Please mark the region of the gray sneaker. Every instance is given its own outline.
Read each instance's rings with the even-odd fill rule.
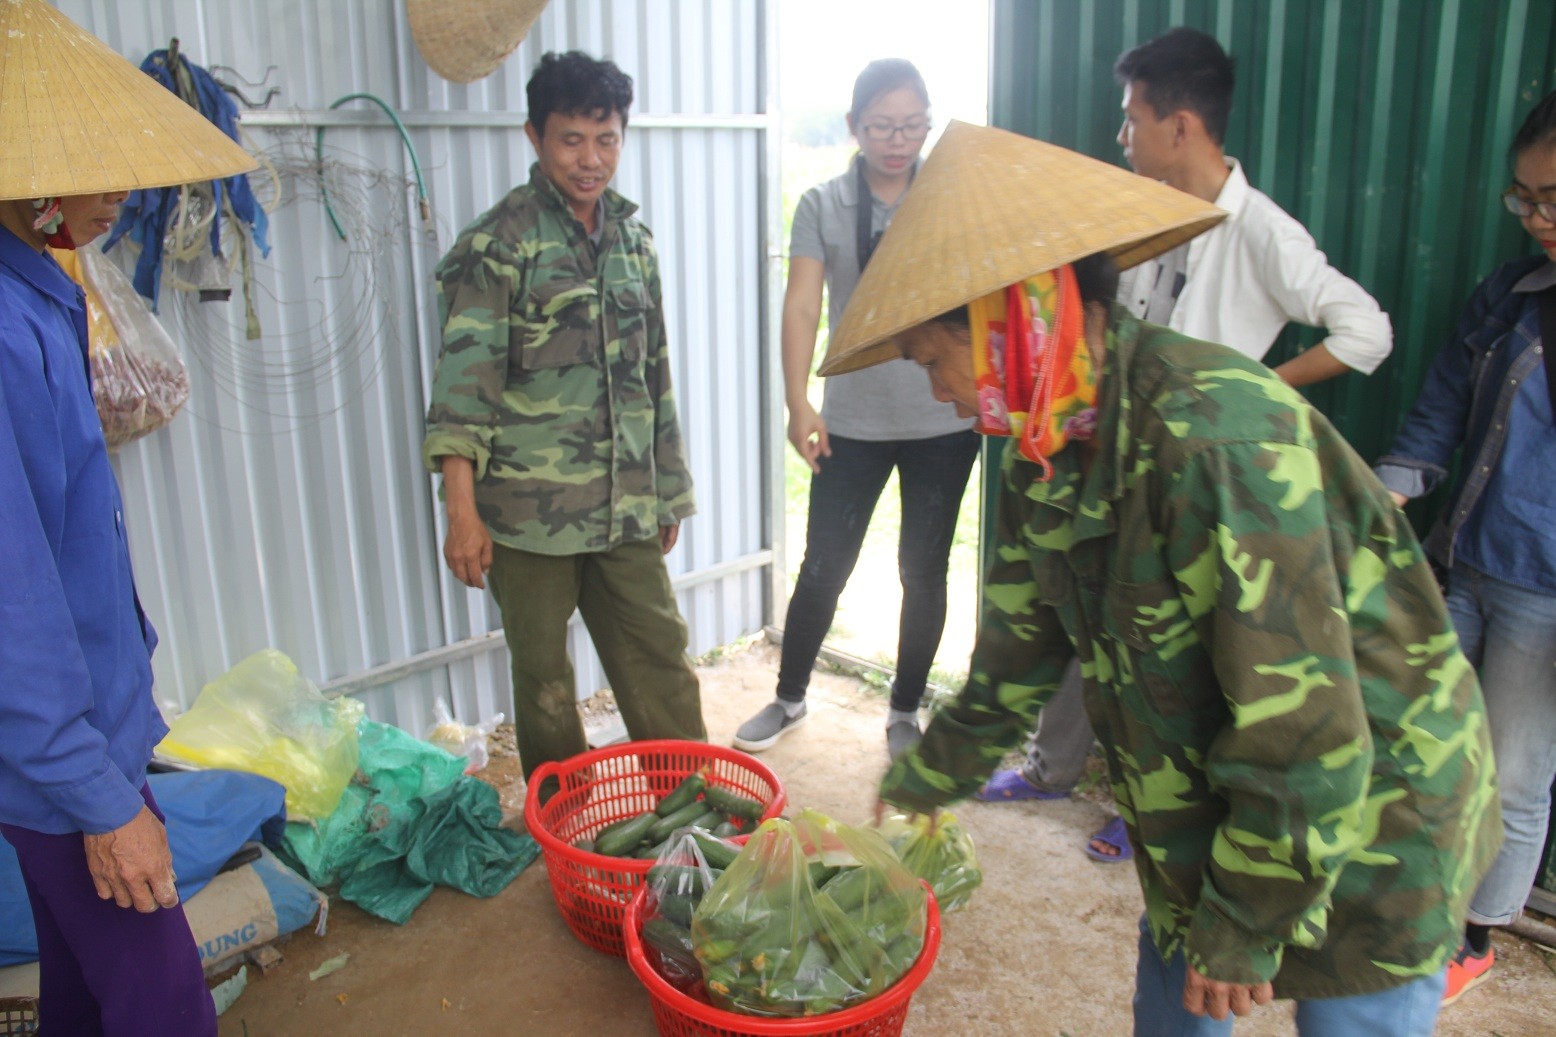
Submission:
[[[807,708],[802,704],[798,714],[790,718],[781,702],[775,701],[770,703],[757,714],[740,726],[733,740],[734,747],[748,751],[760,751],[772,746],[781,737],[801,724],[807,718]]]
[[[920,743],[922,736],[916,721],[899,721],[888,725],[886,733],[890,759],[894,760]]]

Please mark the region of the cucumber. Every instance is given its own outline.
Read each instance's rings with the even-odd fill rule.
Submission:
[[[711,834],[721,839],[725,839],[730,838],[739,834],[739,830],[736,825],[726,820],[715,826],[712,830]]]
[[[663,864],[651,868],[647,875],[646,880],[649,886],[668,895],[686,894],[699,899],[707,888],[704,883],[703,870],[696,866]],[[710,881],[715,881],[721,872],[712,873]]]
[[[574,848],[587,852],[593,852],[594,848],[594,840],[586,838],[582,838],[573,843]]]
[[[809,862],[807,866],[810,880],[813,887],[819,889],[823,886],[840,871],[840,867],[824,865],[820,860],[814,860]]]
[[[632,853],[633,857],[639,859],[656,859],[665,849],[671,840],[667,839],[656,844],[651,841],[645,841],[637,850]]]
[[[623,856],[635,849],[644,841],[650,830],[659,819],[653,811],[646,811],[632,818],[616,822],[597,833],[595,840],[594,852],[606,856]]]
[[[683,927],[690,927],[692,916],[698,904],[698,898],[685,894],[677,894],[660,897],[658,908],[661,917]]]
[[[704,831],[710,831],[725,819],[725,815],[716,810],[707,810],[699,817],[690,822],[688,827]]]
[[[706,777],[699,771],[687,777],[673,790],[662,799],[656,808],[656,813],[662,817],[667,817],[695,802],[706,786]]]
[[[714,837],[711,833],[705,834],[699,831],[694,833],[697,844],[710,869],[722,870],[728,868],[739,855],[739,848]]]
[[[670,958],[696,969],[697,965],[690,932],[662,917],[654,917],[644,924],[640,933],[645,944],[654,948]]]
[[[647,838],[650,842],[657,843],[667,839],[676,829],[688,826],[695,820],[701,818],[708,810],[702,803],[694,802],[676,812],[666,816],[656,818],[647,831]]]
[[[750,822],[758,821],[766,808],[764,804],[718,786],[709,785],[703,793],[707,806],[729,815]]]

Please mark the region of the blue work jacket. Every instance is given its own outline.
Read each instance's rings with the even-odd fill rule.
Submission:
[[[54,261],[0,226],[0,822],[45,833],[103,833],[129,822],[144,805],[139,793],[153,748],[167,730],[152,698],[151,654],[157,639],[136,598],[119,494],[91,392],[83,292]]]
[[[1527,455],[1506,458],[1528,478],[1520,481],[1520,495],[1544,495],[1529,504],[1541,515],[1556,507],[1556,473],[1542,470],[1551,449],[1549,428],[1523,429],[1513,436],[1510,419],[1519,394],[1538,390],[1535,407],[1549,424],[1542,356],[1540,334],[1536,287],[1556,274],[1556,267],[1540,255],[1506,262],[1476,288],[1453,335],[1433,361],[1415,405],[1388,453],[1377,461],[1376,472],[1386,486],[1411,498],[1433,491],[1447,476],[1454,453],[1462,444],[1463,454],[1451,495],[1423,545],[1432,558],[1448,569],[1480,524],[1472,521],[1499,469],[1510,441]],[[1527,587],[1532,572],[1548,569],[1556,540],[1548,535],[1536,541],[1481,529],[1474,539],[1475,567],[1493,578]],[[1531,566],[1530,552],[1535,552],[1545,564]],[[1536,518],[1535,529],[1547,525]]]

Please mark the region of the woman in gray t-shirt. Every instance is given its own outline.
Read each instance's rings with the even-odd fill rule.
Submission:
[[[776,700],[740,727],[733,744],[745,750],[763,750],[805,719],[808,681],[846,581],[854,568],[875,505],[893,469],[898,471],[901,499],[899,562],[903,591],[897,666],[886,730],[892,756],[918,742],[917,712],[945,621],[947,561],[961,499],[980,442],[967,419],[958,418],[952,405],[935,401],[919,368],[903,359],[827,379],[821,413],[809,403],[808,386],[816,342],[824,283],[829,296],[829,326],[836,327],[864,267],[910,185],[930,123],[927,90],[914,65],[898,58],[872,62],[857,79],[847,122],[860,150],[846,173],[806,191],[795,212],[782,323],[782,353],[791,443],[812,468],[806,551],[786,618]]]

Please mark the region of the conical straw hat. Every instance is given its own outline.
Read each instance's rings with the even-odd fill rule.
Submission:
[[[414,41],[425,62],[443,78],[456,83],[469,83],[482,78],[494,71],[526,37],[546,5],[546,0],[408,0],[408,17]]]
[[[829,343],[821,375],[845,373],[901,356],[891,338],[904,330],[1020,280],[1104,250],[1126,268],[1165,252],[1217,224],[1227,213],[1182,191],[1067,149],[1002,130],[952,121],[919,171],[906,198],[872,256]]]
[[[0,0],[0,199],[37,198],[115,192],[223,178],[252,170],[259,163],[192,107],[42,0]]]

